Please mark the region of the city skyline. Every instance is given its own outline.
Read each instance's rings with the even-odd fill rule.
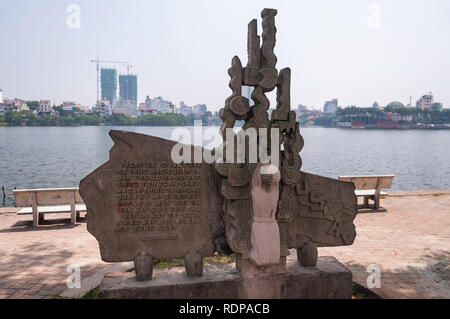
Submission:
[[[450,74],[449,43],[445,41],[450,25],[446,19],[450,6],[447,1],[398,1],[391,3],[384,1],[345,1],[338,4],[323,0],[320,5],[305,2],[283,1],[253,1],[243,4],[232,1],[226,4],[202,1],[151,3],[140,1],[131,2],[78,1],[80,12],[80,28],[69,28],[67,21],[74,11],[67,10],[70,3],[46,0],[38,2],[22,0],[18,1],[4,1],[0,6],[4,18],[0,22],[0,36],[7,46],[24,48],[20,50],[3,50],[0,62],[0,86],[8,98],[18,97],[29,100],[50,99],[58,104],[66,100],[73,100],[90,107],[96,102],[96,70],[90,60],[98,56],[105,59],[133,62],[133,73],[138,75],[138,103],[144,100],[146,95],[164,97],[178,105],[181,100],[190,105],[204,103],[213,111],[219,111],[229,93],[227,70],[231,63],[229,56],[238,55],[245,56],[246,37],[241,31],[246,29],[248,15],[263,7],[271,6],[281,10],[276,19],[279,32],[275,51],[281,61],[292,66],[292,107],[302,104],[322,110],[325,101],[338,98],[340,106],[354,105],[370,107],[375,100],[382,106],[396,100],[408,105],[411,95],[413,103],[430,90],[446,109],[450,106],[450,95],[446,74]],[[373,14],[372,4],[377,5],[380,11],[379,25],[370,20]],[[118,74],[126,74],[125,68],[117,68]],[[231,25],[225,22],[232,16],[235,22]],[[271,94],[271,108],[275,99]],[[280,63],[276,66],[280,69],[285,65]]]

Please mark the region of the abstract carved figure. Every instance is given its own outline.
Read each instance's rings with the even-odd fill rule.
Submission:
[[[276,219],[279,227],[280,243],[280,258],[277,267],[267,268],[267,261],[258,261],[257,255],[264,253],[259,244],[258,217],[264,210],[258,210],[259,204],[254,195],[255,187],[252,177],[258,176],[257,171],[263,161],[258,155],[258,163],[251,163],[246,157],[246,162],[240,164],[224,163],[216,164],[216,170],[222,178],[220,189],[224,199],[225,221],[227,242],[232,250],[237,253],[237,266],[241,275],[272,272],[277,273],[285,271],[286,258],[290,253],[289,249],[296,248],[298,253],[298,262],[304,266],[315,266],[317,262],[317,247],[330,246],[351,245],[356,235],[353,223],[357,210],[353,184],[314,175],[301,171],[302,162],[300,154],[304,144],[295,112],[291,110],[290,92],[291,76],[291,68],[285,68],[278,72],[276,68],[277,58],[274,53],[276,37],[275,17],[278,11],[274,9],[264,9],[261,14],[262,20],[262,43],[258,34],[256,18],[248,24],[248,62],[245,68],[237,56],[232,58],[232,65],[228,72],[231,78],[230,83],[232,94],[225,102],[225,107],[219,112],[222,119],[221,133],[223,137],[223,155],[227,150],[227,142],[233,139],[226,135],[235,134],[229,129],[234,127],[236,120],[245,120],[243,131],[251,128],[258,129],[279,130],[280,143],[278,149],[271,149],[271,144],[266,142],[272,137],[258,136],[257,144],[259,148],[265,148],[265,154],[278,154],[281,160],[280,167],[279,199],[277,204]],[[270,103],[265,93],[277,90],[276,107],[269,120],[268,110]],[[254,87],[251,98],[254,102],[254,106],[249,107],[246,99],[240,95],[242,91],[242,85]],[[239,105],[231,101],[240,101]]]
[[[258,266],[275,265],[279,263],[280,255],[280,236],[278,224],[276,220],[276,215],[279,193],[280,173],[277,167],[273,165],[261,165],[255,170],[252,181],[253,218],[251,228],[251,243],[252,247],[249,254],[249,258],[251,262]]]

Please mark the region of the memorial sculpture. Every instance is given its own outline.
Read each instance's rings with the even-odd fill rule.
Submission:
[[[130,132],[109,131],[114,144],[110,152],[110,160],[81,181],[80,193],[87,206],[87,229],[99,242],[102,260],[109,262],[135,261],[136,280],[144,281],[152,279],[153,259],[184,258],[187,277],[203,276],[203,257],[218,253],[223,254],[236,253],[236,266],[240,278],[251,278],[262,274],[286,274],[286,258],[293,248],[297,249],[298,262],[303,267],[314,267],[317,263],[317,247],[351,245],[356,235],[353,221],[357,212],[357,203],[353,184],[311,174],[301,171],[302,161],[300,155],[304,143],[295,114],[290,108],[290,87],[291,69],[285,68],[279,72],[276,68],[277,58],[274,53],[276,29],[275,24],[276,9],[263,9],[262,14],[262,46],[257,31],[257,19],[252,20],[248,26],[248,64],[244,67],[236,55],[229,70],[231,93],[220,112],[222,123],[220,130],[224,142],[216,151],[224,157],[233,149],[232,161],[223,160],[210,164],[204,161],[196,163],[194,156],[204,151],[201,147],[189,146],[191,160],[176,164],[171,157],[171,151],[177,142]],[[253,129],[277,134],[257,135],[256,144],[266,154],[278,155],[280,163],[266,163],[259,151],[255,160],[251,160],[248,151],[251,141],[244,139],[244,162],[236,160],[239,152],[234,149],[239,143],[239,134],[232,131],[237,120],[245,121],[242,131]],[[265,94],[277,89],[277,105],[270,118],[268,114],[270,103]],[[242,85],[254,87],[251,98],[255,104],[251,107],[248,99],[242,96]]]
[[[276,219],[276,213],[279,194],[280,173],[277,167],[273,165],[259,166],[254,172],[252,180],[252,199],[253,215],[251,227],[251,249],[249,253],[249,259],[257,266],[277,265],[280,258],[280,235],[278,225]]]

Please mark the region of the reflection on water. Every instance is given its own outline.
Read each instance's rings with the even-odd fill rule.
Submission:
[[[301,132],[305,140],[305,145],[301,153],[303,161],[303,170],[321,175],[335,178],[341,175],[368,174],[396,174],[392,189],[401,190],[424,189],[439,189],[450,188],[450,131],[388,130],[352,130],[328,128],[302,128]],[[80,179],[108,160],[108,152],[113,144],[108,134],[109,129],[126,130],[170,139],[174,127],[0,127],[0,188],[4,185],[7,195],[6,206],[13,205],[12,188],[37,188],[78,186]],[[210,144],[208,139],[203,145]],[[0,191],[0,207],[2,196]]]

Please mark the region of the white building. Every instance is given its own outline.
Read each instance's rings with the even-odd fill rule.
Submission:
[[[138,110],[141,115],[146,114],[156,113],[155,112],[155,111],[151,109],[147,106],[148,105],[144,103],[140,103],[138,107]]]
[[[29,109],[26,102],[18,99],[13,99],[15,100],[3,100],[3,103],[1,103],[3,106],[4,112],[12,111],[17,112],[19,112],[23,110],[27,110]]]
[[[91,113],[91,108],[88,106],[79,105],[80,111],[87,113]]]
[[[300,114],[304,113],[308,111],[308,107],[305,105],[299,104],[296,111],[299,115]]]
[[[193,108],[192,107],[185,104],[183,103],[185,102],[181,102],[180,105],[180,113],[185,116],[188,116],[192,114],[193,110]]]
[[[0,104],[3,104],[4,100],[4,96],[3,91],[4,90],[0,89]]]
[[[27,103],[24,101],[16,98],[13,100],[4,100],[3,103],[1,103],[4,110],[4,112],[12,111],[19,112],[23,110],[29,110]]]
[[[338,105],[338,100],[336,99],[331,100],[333,101],[326,101],[323,108],[325,114],[326,113],[332,114],[336,113],[336,112]]]
[[[52,112],[52,108],[51,101],[49,100],[40,100],[40,102],[37,110],[39,114],[40,113],[45,113],[50,114]]]
[[[14,101],[16,109],[18,110],[16,111],[22,111],[27,110],[28,112],[29,108],[27,104],[26,101],[21,100],[17,99],[14,100]]]
[[[63,111],[71,111],[80,110],[81,108],[81,106],[75,102],[71,101],[64,101],[62,107],[63,105]]]
[[[124,100],[125,99],[120,99],[115,103],[113,103],[112,108],[112,114],[122,114],[127,116],[136,117],[141,114],[140,113],[137,107],[135,106],[134,101]]]
[[[206,104],[198,104],[194,106],[193,105],[192,112],[195,114],[203,114],[207,112],[207,108]]]
[[[111,115],[112,113],[110,102],[106,98],[102,100],[97,102],[93,109],[93,113],[94,113],[98,114],[102,116]]]
[[[172,102],[165,100],[161,97],[157,97],[151,100],[148,96],[145,103],[151,109],[155,110],[159,113],[175,113],[175,107]]]
[[[428,94],[426,94],[421,97],[417,102],[416,105],[416,107],[423,109],[430,109],[434,102],[433,101],[434,99],[432,94],[431,92]]]
[[[132,117],[136,117],[140,114],[139,113],[138,109],[133,106],[133,107],[123,105],[121,106],[114,106],[112,110],[112,114],[120,114]]]

